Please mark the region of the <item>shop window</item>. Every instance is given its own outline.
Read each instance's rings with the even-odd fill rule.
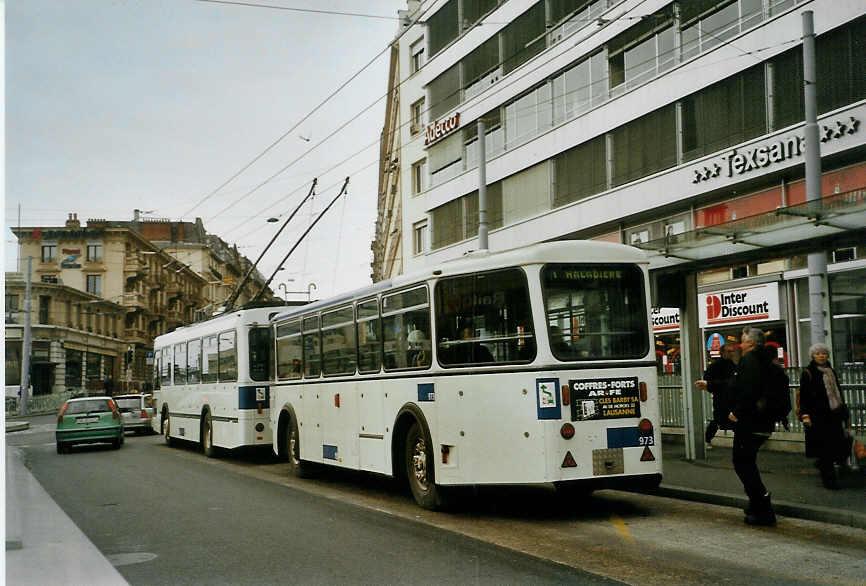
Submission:
[[[833,355],[831,356],[834,366],[841,370],[858,369],[861,373],[866,359],[866,270],[862,269],[830,275],[828,279],[830,298],[830,314],[832,318],[832,343]]]
[[[5,343],[5,385],[20,385],[21,365],[22,343],[8,340]]]
[[[81,388],[82,384],[83,366],[83,352],[76,350],[66,349],[65,372],[65,383],[67,390]]]
[[[748,265],[744,265],[740,266],[731,268],[731,278],[734,279],[747,278],[750,274]]]

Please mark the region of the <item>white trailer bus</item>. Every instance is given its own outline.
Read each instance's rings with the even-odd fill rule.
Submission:
[[[151,423],[155,431],[162,433],[168,445],[177,439],[201,443],[202,451],[209,457],[214,457],[217,448],[231,449],[246,446],[270,445],[272,441],[269,414],[273,360],[271,354],[273,347],[269,318],[289,308],[283,305],[279,307],[262,307],[251,309],[237,309],[205,321],[182,327],[156,338],[154,345],[154,385],[155,415]]]
[[[276,379],[270,394],[274,452],[288,460],[291,474],[308,476],[314,464],[369,471],[406,479],[419,506],[433,509],[441,507],[454,487],[470,485],[548,483],[574,493],[609,487],[656,486],[661,480],[660,420],[655,360],[651,337],[647,263],[641,251],[624,245],[583,241],[567,241],[539,244],[494,254],[474,253],[414,275],[407,275],[340,297],[297,308],[273,317]]]

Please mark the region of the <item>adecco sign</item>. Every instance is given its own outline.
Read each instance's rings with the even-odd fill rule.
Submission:
[[[700,313],[700,324],[702,328],[750,323],[754,322],[780,319],[780,309],[778,287],[778,283],[767,284],[702,294],[698,295],[698,306]]]
[[[425,145],[429,145],[457,129],[459,127],[460,117],[459,111],[442,120],[437,120],[426,128],[425,137]]]

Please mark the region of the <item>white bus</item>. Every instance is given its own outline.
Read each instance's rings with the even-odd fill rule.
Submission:
[[[551,483],[572,493],[599,488],[657,485],[661,481],[660,418],[654,351],[651,337],[647,264],[641,251],[623,245],[583,241],[560,241],[492,254],[475,254],[337,298],[294,309],[273,318],[277,378],[270,394],[274,452],[288,460],[291,474],[309,475],[312,463],[369,471],[406,479],[416,500],[423,508],[440,508],[451,487],[490,484]]]
[[[154,345],[154,387],[155,413],[152,423],[154,430],[163,434],[168,445],[177,439],[199,442],[207,457],[214,457],[216,448],[231,449],[246,446],[269,445],[272,441],[269,414],[273,362],[271,354],[273,346],[269,318],[286,310],[287,306],[235,310],[205,321],[186,326],[156,338]]]

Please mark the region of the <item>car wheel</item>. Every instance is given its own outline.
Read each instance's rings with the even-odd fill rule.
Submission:
[[[291,418],[286,435],[286,453],[288,457],[290,475],[300,478],[306,478],[310,476],[312,472],[312,463],[301,460],[299,456],[300,452],[300,448],[299,431],[297,423],[294,418]]]
[[[213,428],[210,413],[206,413],[202,423],[201,438],[202,449],[205,456],[209,458],[212,458],[216,456],[216,449],[213,444]]]
[[[120,438],[116,438],[112,441],[112,445],[113,449],[118,449],[121,447],[122,443],[122,439]]]
[[[62,443],[58,441],[56,445],[57,454],[62,454],[66,453],[67,449],[67,447]]]
[[[173,441],[170,434],[170,416],[168,410],[164,415],[162,423],[162,427],[164,439],[166,444],[170,446],[173,444]]]
[[[416,421],[410,428],[407,435],[405,445],[404,471],[408,479],[410,489],[417,504],[428,510],[437,510],[444,506],[441,490],[435,483],[432,447],[429,443],[427,436],[420,423]]]

